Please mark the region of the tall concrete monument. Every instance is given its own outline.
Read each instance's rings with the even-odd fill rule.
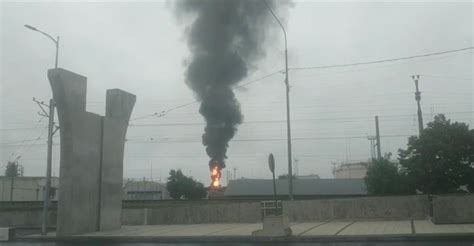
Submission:
[[[121,222],[124,142],[129,121],[137,96],[118,89],[107,90],[106,97],[106,115],[102,116],[86,111],[87,77],[59,68],[48,70],[48,76],[52,89],[58,113],[61,143],[57,227],[57,236],[67,236],[76,234],[120,228]]]

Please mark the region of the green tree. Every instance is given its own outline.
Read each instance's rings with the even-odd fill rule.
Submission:
[[[435,116],[434,121],[427,124],[427,128],[423,130],[419,137],[414,136],[409,138],[407,150],[399,149],[399,158],[401,166],[406,170],[408,176],[415,182],[416,188],[425,194],[434,194],[460,192],[464,192],[463,188],[468,187],[470,192],[474,192],[474,130],[469,130],[468,124],[456,122],[452,123],[443,114]]]
[[[367,190],[370,195],[393,195],[414,194],[415,190],[413,185],[409,178],[403,171],[398,169],[395,163],[390,162],[389,160],[384,158],[380,160],[373,160],[372,164],[368,168],[367,174],[364,180],[366,184]]]
[[[6,177],[17,177],[18,175],[18,163],[13,161],[9,161],[6,167],[5,174]]]
[[[168,192],[169,192],[171,197],[175,200],[181,199],[182,198],[186,199],[195,200],[201,199],[206,197],[207,193],[206,189],[203,184],[194,180],[193,178],[185,176],[180,169],[176,170],[172,169],[174,170],[170,170],[170,175],[166,184]]]

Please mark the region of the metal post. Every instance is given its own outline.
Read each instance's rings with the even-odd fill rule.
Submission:
[[[288,65],[287,49],[286,32],[285,35],[285,64],[286,70],[285,74],[286,74],[285,80],[286,88],[286,100],[287,122],[287,138],[288,160],[288,168],[289,190],[289,199],[292,200],[294,199],[293,192],[293,184],[292,163],[292,151],[291,136],[290,115],[290,101],[289,94],[290,88],[289,84]]]
[[[380,140],[379,125],[378,116],[375,116],[376,132],[377,151],[377,159],[380,160],[381,160],[382,157],[381,152],[381,145]]]
[[[52,146],[53,142],[52,138],[54,133],[53,129],[54,125],[54,114],[55,104],[53,100],[54,99],[50,99],[49,108],[49,114],[48,137],[47,160],[46,182],[45,187],[44,200],[42,218],[42,223],[41,234],[46,235],[47,218],[47,214],[49,205],[50,198],[51,182],[52,156]],[[28,25],[23,25],[27,28],[33,31],[39,32],[47,37],[55,43],[56,50],[55,59],[55,68],[59,67],[58,66],[58,62],[59,42],[60,39],[58,35],[56,39],[47,33],[40,30],[35,27]]]
[[[55,64],[55,68],[58,68],[58,59],[59,43],[59,36],[57,36],[56,45],[56,49]]]
[[[289,196],[289,200],[293,200],[293,187],[292,164],[291,138],[290,115],[290,103],[289,94],[290,88],[289,84],[288,63],[287,38],[287,35],[285,29],[282,24],[266,1],[264,0],[263,2],[269,10],[272,15],[278,23],[283,31],[285,44],[285,78],[286,92],[286,96],[287,130],[287,138],[288,160],[288,170]]]
[[[278,202],[276,189],[275,172],[272,172],[273,183],[274,197],[275,201],[274,199],[275,207],[275,215],[279,215],[278,210]]]
[[[13,201],[14,185],[14,178],[16,177],[11,177],[11,181],[10,194],[10,201]]]
[[[275,200],[276,202],[277,196],[276,187],[275,174],[276,173],[272,172],[273,180],[273,187]]]
[[[420,136],[423,130],[423,124],[422,113],[420,103],[421,97],[421,93],[419,90],[418,84],[420,75],[413,75],[412,78],[414,80],[416,88],[415,97],[415,98],[417,102],[417,106],[418,110],[417,109],[418,119],[419,130],[419,134]]]
[[[52,136],[53,138],[54,115],[54,111],[55,105],[53,99],[50,99],[49,106],[49,116],[48,135],[48,139],[47,160],[47,164],[46,179],[44,199],[42,218],[42,223],[41,234],[46,236],[47,230],[47,217],[48,209],[50,201],[51,177],[52,157],[52,147],[53,143]]]
[[[367,137],[369,141],[370,139],[370,148],[372,161],[376,158],[375,155],[375,147],[374,140],[376,140],[376,137],[374,136],[368,136],[369,137]]]

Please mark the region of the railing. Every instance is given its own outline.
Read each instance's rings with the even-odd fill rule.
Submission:
[[[282,201],[280,200],[274,200],[272,201],[262,201],[261,204],[262,218],[269,216],[277,216],[282,214]]]

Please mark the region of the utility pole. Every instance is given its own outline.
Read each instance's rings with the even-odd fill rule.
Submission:
[[[233,178],[235,181],[236,177],[236,173],[237,169],[235,166],[233,169]]]
[[[52,138],[57,129],[60,128],[53,129],[54,123],[54,116],[55,104],[53,100],[54,99],[50,99],[49,108],[49,113],[47,117],[49,117],[48,134],[48,139],[47,162],[46,181],[43,211],[42,218],[42,223],[41,234],[46,236],[47,230],[46,232],[47,220],[47,212],[49,204],[50,196],[51,183],[52,149]],[[58,61],[59,43],[60,39],[58,35],[56,39],[47,33],[42,31],[37,28],[30,25],[25,25],[23,26],[33,31],[40,33],[45,36],[49,38],[55,45],[55,68],[58,69]],[[39,103],[33,98],[34,101],[38,103],[44,114],[47,112],[40,106],[44,103]]]
[[[10,201],[13,201],[14,185],[14,177],[15,179],[14,175],[12,178],[11,176],[11,182],[10,186],[11,184],[10,191]]]
[[[380,134],[379,129],[379,125],[378,116],[375,116],[376,133],[377,155],[377,159],[380,160],[381,160],[382,157],[381,152]]]
[[[290,89],[289,80],[288,57],[287,40],[287,36],[286,31],[284,27],[280,21],[266,1],[264,0],[264,3],[280,26],[282,30],[284,35],[285,47],[285,75],[286,97],[286,104],[287,126],[287,138],[288,172],[289,194],[289,200],[293,200],[293,184],[292,163],[292,150],[291,137],[290,114],[290,100],[289,95]]]
[[[53,140],[52,140],[54,132],[55,132],[53,128],[54,124],[54,103],[53,99],[50,99],[49,106],[49,117],[48,134],[48,138],[47,161],[46,182],[45,193],[43,210],[42,219],[42,235],[46,235],[47,231],[47,214],[49,206],[50,200],[51,181],[52,151]]]
[[[42,222],[42,226],[41,231],[42,235],[46,235],[47,219],[48,218],[47,214],[50,202],[51,179],[52,163],[52,156],[53,136],[60,127],[55,126],[54,119],[54,113],[55,107],[53,99],[50,99],[49,105],[45,104],[43,101],[39,101],[34,98],[33,97],[33,101],[37,103],[41,110],[41,112],[38,112],[38,115],[49,118],[48,129],[47,152],[47,162],[45,186],[44,198],[43,205]],[[45,108],[49,108],[49,112],[46,111]]]
[[[372,160],[376,158],[375,153],[375,143],[376,137],[374,136],[368,136],[367,139],[370,140],[370,146],[371,156]]]
[[[415,98],[417,102],[417,106],[418,110],[417,109],[418,118],[419,134],[420,136],[423,130],[423,124],[422,113],[420,103],[421,97],[421,93],[419,90],[418,82],[419,82],[420,75],[413,75],[412,78],[414,80],[416,88],[415,97]]]

